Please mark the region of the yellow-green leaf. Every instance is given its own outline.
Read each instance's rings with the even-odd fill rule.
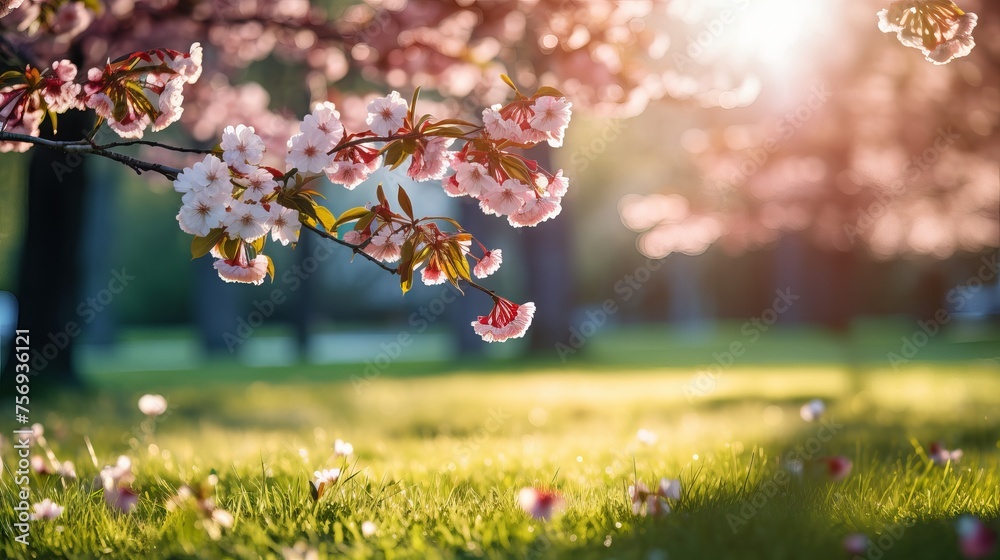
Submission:
[[[318,220],[326,231],[331,231],[335,230],[337,220],[327,208],[318,204],[314,204],[313,208],[318,218]]]
[[[534,94],[533,98],[548,96],[557,97],[565,97],[563,93],[557,89],[553,87],[549,86],[542,86]]]
[[[410,199],[404,189],[400,184],[398,187],[398,201],[401,208],[404,212],[411,220],[414,219],[413,208]]]
[[[191,247],[192,259],[198,258],[207,254],[212,250],[225,235],[225,230],[222,228],[216,228],[211,230],[206,237],[195,236],[192,242]]]
[[[335,227],[339,226],[351,221],[359,219],[369,213],[371,213],[369,209],[362,207],[354,207],[343,212],[337,219],[335,223]]]

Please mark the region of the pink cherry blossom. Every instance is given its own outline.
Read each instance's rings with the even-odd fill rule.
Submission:
[[[428,265],[421,270],[421,280],[426,285],[431,286],[443,284],[447,279],[447,278],[443,271],[437,266],[436,262],[432,261]]]
[[[267,234],[270,215],[260,204],[251,204],[241,201],[233,201],[230,205],[229,211],[223,221],[224,226],[230,239],[242,239],[246,241],[254,241]]]
[[[561,147],[565,131],[570,121],[572,104],[563,97],[544,96],[537,99],[531,108],[533,114],[529,119],[529,123],[532,129],[544,133],[550,147]]]
[[[299,133],[291,137],[288,143],[288,153],[286,157],[286,164],[291,168],[297,169],[301,172],[320,173],[330,166],[334,156],[327,153],[334,147],[328,135],[317,129],[311,129],[308,131]]]
[[[504,118],[500,113],[501,105],[497,104],[483,110],[482,117],[486,131],[491,138],[499,140],[509,140],[515,142],[522,142],[521,130],[518,124],[512,120]]]
[[[962,449],[949,450],[945,448],[941,442],[935,441],[930,444],[928,452],[930,458],[936,466],[944,466],[950,463],[954,464],[959,462],[963,455]]]
[[[222,279],[227,282],[236,283],[248,283],[256,285],[262,284],[267,274],[268,261],[264,255],[258,254],[253,260],[247,261],[245,256],[243,256],[241,251],[240,256],[235,259],[217,259],[213,265]]]
[[[370,173],[369,166],[362,162],[336,161],[332,170],[328,169],[327,175],[331,182],[343,185],[347,190],[352,190],[362,183],[367,178]]]
[[[196,83],[202,73],[203,55],[203,50],[200,43],[196,42],[191,45],[188,54],[183,54],[179,56],[171,58],[165,61],[170,68],[189,83]]]
[[[226,202],[230,200],[226,194],[214,193],[204,190],[198,191],[190,191],[185,197],[184,203],[176,217],[181,230],[189,234],[199,236],[207,236],[211,230],[222,226],[223,222],[227,217]]]
[[[183,80],[171,80],[165,84],[162,91],[159,95],[157,103],[160,114],[152,124],[151,131],[156,132],[164,129],[181,118],[184,110],[182,105],[184,100],[183,93]]]
[[[271,235],[272,241],[276,241],[284,245],[297,242],[301,226],[299,218],[299,212],[272,202],[270,205],[270,213],[269,225],[271,229]]]
[[[521,508],[535,519],[546,520],[550,519],[557,511],[563,507],[564,502],[560,495],[555,492],[532,487],[528,487],[520,490],[518,494],[518,503]]]
[[[32,510],[31,519],[36,520],[52,520],[57,518],[64,512],[64,507],[58,505],[50,499],[46,498],[41,502],[33,505]]]
[[[224,129],[220,146],[223,151],[223,161],[241,173],[249,173],[253,171],[252,166],[259,164],[262,160],[265,149],[265,145],[261,137],[255,134],[255,128],[240,124],[236,126],[229,126]]]
[[[221,160],[213,155],[209,154],[200,162],[196,162],[191,169],[191,179],[198,188],[207,190],[214,193],[221,192],[227,193],[231,192],[232,187],[230,182],[231,176],[228,166]]]
[[[497,271],[502,263],[502,252],[499,248],[484,252],[483,256],[473,268],[473,272],[476,277],[481,279],[489,276]]]
[[[482,211],[487,214],[492,215],[502,216],[516,213],[522,208],[530,196],[530,187],[515,179],[508,179],[500,186],[484,192],[479,198]]]
[[[261,168],[254,168],[244,177],[233,179],[238,184],[245,187],[241,200],[246,202],[253,201],[259,201],[272,194],[278,186],[271,173],[265,169]]]
[[[515,213],[511,214],[508,218],[508,223],[514,227],[532,227],[540,223],[555,217],[560,213],[562,209],[560,199],[550,196],[533,196],[529,195],[523,206]]]
[[[407,103],[402,99],[397,91],[393,91],[387,96],[378,98],[370,102],[367,108],[369,114],[366,121],[372,132],[381,137],[388,137],[400,129],[403,125],[408,109]]]
[[[475,332],[486,342],[502,342],[509,339],[522,337],[530,326],[535,310],[534,302],[529,302],[519,305],[500,297],[494,297],[494,307],[487,316],[481,316],[472,323]]]
[[[831,481],[836,482],[843,480],[850,474],[853,464],[851,460],[843,456],[834,456],[832,457],[825,457],[820,459],[820,464],[825,467],[825,474]]]
[[[472,197],[479,197],[485,192],[493,191],[499,189],[499,185],[496,180],[490,175],[488,169],[484,166],[475,162],[458,162],[454,164],[455,173],[453,177],[455,181],[460,188],[462,193]]]
[[[45,79],[45,84],[42,93],[44,99],[50,110],[59,114],[71,109],[84,107],[78,98],[81,91],[81,85],[74,82],[78,72],[76,65],[68,60],[61,60],[53,63],[51,67],[51,75]]]
[[[399,260],[401,255],[401,248],[406,238],[405,231],[394,231],[390,225],[382,226],[372,237],[370,244],[366,248],[366,252],[376,259],[385,262],[395,262]]]
[[[433,137],[418,143],[418,148],[411,158],[411,163],[406,174],[416,181],[435,180],[441,179],[447,170],[453,154],[446,149],[454,142],[454,138],[438,137]]]
[[[313,130],[317,130],[326,135],[332,145],[335,145],[343,139],[344,133],[344,127],[340,120],[340,114],[333,103],[329,102],[323,102],[315,105],[311,114],[306,115],[301,126],[301,131],[306,132]]]

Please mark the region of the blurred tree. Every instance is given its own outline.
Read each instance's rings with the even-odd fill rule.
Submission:
[[[812,315],[838,329],[846,328],[854,314],[855,261],[863,251],[876,260],[920,255],[939,261],[957,253],[978,254],[1000,246],[1000,195],[996,157],[1000,144],[995,133],[1000,117],[1000,24],[996,2],[963,1],[964,10],[979,13],[978,45],[969,56],[936,66],[878,29],[875,13],[888,3],[816,1],[805,5],[773,0],[757,3],[676,2],[667,25],[674,40],[667,56],[674,63],[666,90],[677,101],[708,108],[694,113],[695,123],[678,138],[701,181],[650,196],[631,196],[624,199],[620,215],[627,226],[639,233],[638,248],[649,257],[660,258],[671,253],[699,254],[716,243],[732,254],[772,246],[782,237],[792,235],[810,243],[810,262],[822,258],[827,281]],[[926,282],[925,289],[945,290],[946,284]],[[940,302],[944,292],[926,296]],[[810,282],[824,280],[813,273]]]

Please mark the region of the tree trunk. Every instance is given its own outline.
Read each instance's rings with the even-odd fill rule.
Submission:
[[[32,369],[38,376],[33,383],[48,386],[82,386],[73,362],[73,352],[84,321],[76,312],[80,297],[80,244],[83,222],[83,205],[87,198],[86,157],[39,146],[31,148],[28,179],[26,230],[20,263],[18,298],[19,302],[18,321],[19,328],[31,330]],[[63,140],[80,139],[92,126],[91,116],[85,112],[71,111],[59,116],[59,133],[53,135],[48,122],[43,126],[42,137]]]

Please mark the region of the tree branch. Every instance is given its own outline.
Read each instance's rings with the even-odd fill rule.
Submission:
[[[384,270],[392,274],[398,274],[398,269],[390,267],[363,251],[361,245],[354,245],[343,240],[326,231],[304,223],[303,222],[302,227],[306,228],[320,236],[333,241],[343,246],[350,248],[355,255],[359,255],[372,262]]]
[[[153,141],[139,140],[114,142],[98,145],[91,144],[96,148],[105,150],[112,148],[139,145],[161,148],[177,152],[203,154],[212,154],[215,150],[202,148],[189,148],[169,145]],[[86,141],[80,141],[77,143],[86,143]]]
[[[342,240],[328,232],[305,223],[301,226],[311,231],[324,238],[329,239],[343,246],[350,248],[354,254],[359,255],[372,262],[384,270],[392,274],[399,274],[399,269],[390,267],[368,254],[362,250],[363,245],[355,245]],[[468,280],[462,280],[471,287],[484,293],[492,298],[498,297],[495,291],[489,289],[481,285],[470,279]]]
[[[158,173],[171,180],[175,179],[182,170],[160,164],[147,162],[122,154],[108,150],[106,146],[100,146],[82,141],[60,141],[41,138],[33,136],[0,131],[0,142],[4,141],[29,143],[63,151],[69,153],[94,154],[121,163],[141,175],[144,172],[153,172]]]

